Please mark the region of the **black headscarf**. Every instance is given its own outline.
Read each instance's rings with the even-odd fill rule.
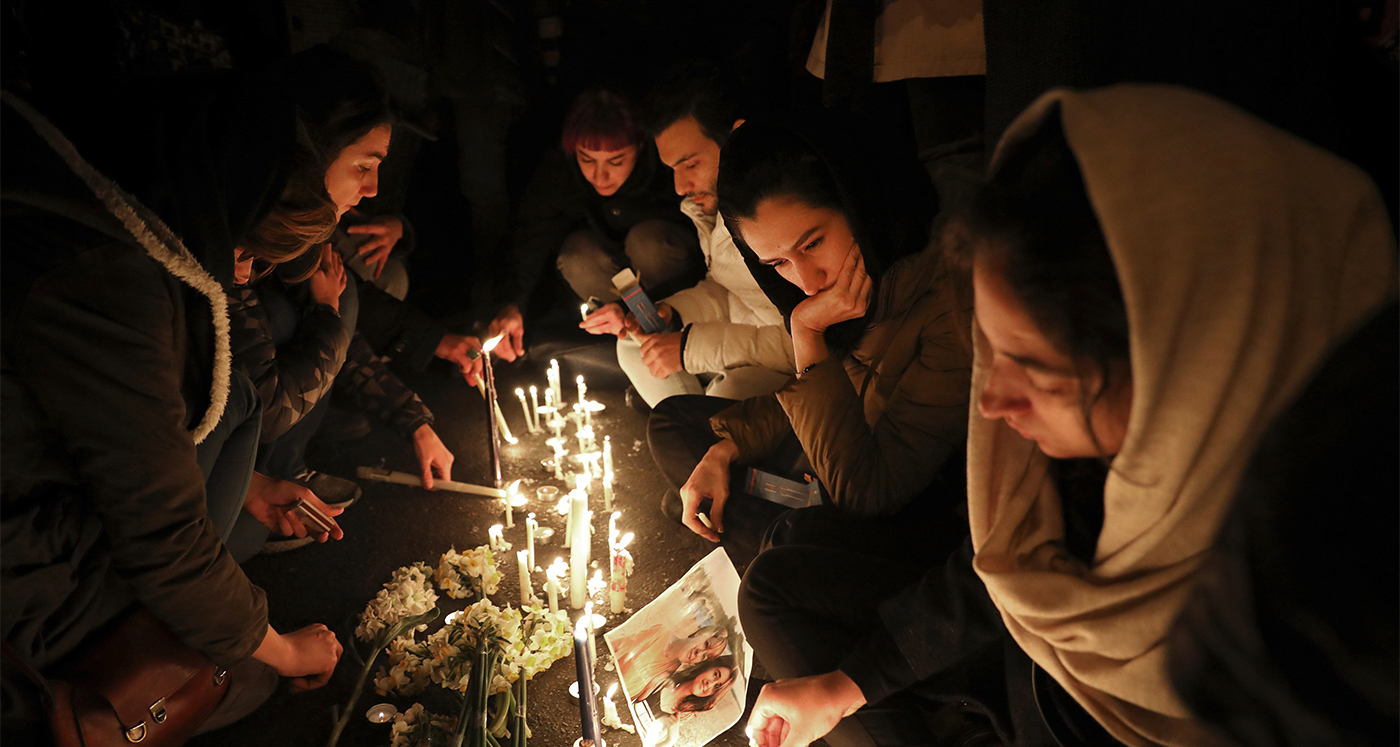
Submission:
[[[82,157],[157,214],[180,237],[197,260],[223,285],[232,282],[234,246],[269,213],[287,182],[295,145],[295,109],[289,98],[263,83],[238,73],[216,73],[184,79],[142,83],[112,91],[99,99],[85,99],[78,102],[40,99],[34,102],[74,143]]]
[[[742,179],[748,179],[776,161],[775,153],[797,150],[821,164],[861,251],[872,285],[871,301],[865,317],[835,324],[824,335],[829,348],[844,354],[855,348],[876,315],[882,277],[900,258],[921,252],[927,246],[932,219],[939,205],[926,173],[915,159],[891,152],[886,143],[850,120],[828,112],[820,112],[789,122],[748,120],[732,134],[721,152],[718,194],[721,213],[756,282],[789,323],[793,309],[807,297],[799,288],[781,277],[774,268],[764,265],[743,240],[733,214],[732,198]]]

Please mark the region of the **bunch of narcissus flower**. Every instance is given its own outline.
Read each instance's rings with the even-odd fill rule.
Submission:
[[[380,632],[407,618],[421,615],[436,607],[437,595],[429,581],[431,570],[425,563],[419,562],[395,571],[392,578],[368,605],[362,614],[355,634],[359,639],[367,642],[375,639]],[[425,630],[427,625],[422,625],[418,630]]]
[[[496,591],[501,577],[489,545],[462,554],[453,548],[442,555],[436,573],[423,562],[399,569],[366,609],[355,634],[373,647],[365,658],[364,667],[344,712],[335,714],[337,722],[328,747],[334,747],[354,708],[380,652],[389,658],[372,680],[379,694],[417,695],[433,683],[461,695],[462,711],[455,721],[425,712],[419,703],[394,719],[393,747],[433,747],[441,743],[454,747],[526,747],[529,730],[525,721],[526,681],[572,652],[573,636],[566,611],[550,612],[536,604],[525,608],[498,607],[486,596]],[[476,592],[482,598],[421,642],[415,634],[439,614],[429,579],[431,573],[446,594],[458,599]]]
[[[451,598],[462,599],[475,595],[483,598],[497,591],[502,575],[496,566],[494,554],[489,546],[483,545],[464,553],[455,552],[455,546],[441,556],[435,575],[439,587]]]
[[[393,721],[391,743],[390,747],[444,747],[451,741],[456,725],[455,719],[426,712],[422,704],[416,703],[406,711],[395,715]]]
[[[376,690],[382,695],[413,695],[421,692],[429,682],[462,693],[469,685],[474,652],[484,635],[498,639],[502,650],[497,669],[488,685],[492,693],[504,692],[522,673],[529,679],[572,651],[572,636],[567,614],[562,611],[552,613],[536,605],[522,610],[512,607],[498,608],[488,599],[483,599],[462,612],[459,617],[419,643],[412,635],[392,642],[388,648],[389,664],[381,667],[375,679]]]

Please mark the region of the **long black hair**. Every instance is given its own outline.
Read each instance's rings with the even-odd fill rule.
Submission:
[[[720,686],[708,697],[689,695],[677,702],[676,712],[698,712],[710,710],[720,698],[727,694],[736,679],[740,674],[733,655],[725,655],[680,669],[671,676],[670,680],[673,685],[680,685],[693,680],[705,672],[715,668],[727,668],[730,672],[730,678],[726,683]]]
[[[938,203],[926,174],[916,161],[885,151],[882,143],[853,122],[836,119],[834,114],[815,114],[798,122],[749,121],[735,131],[721,153],[717,191],[720,212],[756,281],[789,323],[793,309],[807,297],[798,287],[782,278],[774,268],[762,264],[742,237],[741,225],[755,216],[760,202],[779,197],[789,198],[809,207],[833,209],[844,216],[859,247],[872,283],[871,301],[865,317],[834,324],[824,334],[828,346],[841,355],[855,348],[875,311],[882,276],[899,258],[922,251],[928,244],[930,226]]]

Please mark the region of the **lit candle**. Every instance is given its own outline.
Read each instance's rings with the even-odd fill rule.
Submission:
[[[555,479],[564,480],[563,465],[565,454],[563,437],[556,436],[556,437],[548,440],[547,444],[553,448],[554,452]]]
[[[559,581],[565,571],[564,562],[562,557],[558,557],[546,570],[547,583],[546,588],[550,610],[552,613],[558,611]]]
[[[572,609],[582,609],[586,599],[587,583],[586,579],[589,543],[587,508],[588,497],[586,491],[576,490],[571,493],[571,502],[570,521],[571,527],[570,546],[570,599]]]
[[[589,307],[586,303],[580,305],[580,311],[581,317],[583,321],[587,321],[589,314]]]
[[[513,517],[513,507],[519,494],[519,486],[522,481],[518,479],[510,485],[504,500],[505,506],[505,528],[514,528]]]
[[[584,378],[581,374],[576,377],[576,381],[580,408],[586,408],[586,392],[587,390]]]
[[[521,601],[522,607],[530,605],[534,603],[533,592],[529,570],[528,561],[528,550],[522,550],[517,552],[519,578],[521,589]]]
[[[608,511],[612,511],[613,489],[613,473],[612,452],[610,440],[610,436],[605,436],[603,450],[603,474],[604,496],[604,510]]]
[[[539,403],[536,385],[531,385],[529,389],[531,401],[531,407],[530,412],[532,416],[531,422],[533,427],[532,430],[537,433],[541,430],[539,418]]]
[[[556,406],[563,403],[560,369],[557,359],[551,359],[549,373],[551,386],[554,392],[554,397]]]
[[[591,634],[582,619],[574,628],[574,649],[579,695],[580,713],[582,732],[582,743],[601,746],[600,729],[594,699],[593,669],[590,642]]]
[[[524,417],[527,431],[533,434],[535,430],[530,414],[529,406],[522,388],[516,388],[515,391],[519,399],[522,409],[522,413]]]
[[[529,567],[534,568],[536,563],[535,548],[535,535],[538,525],[533,512],[527,515],[526,527],[527,529],[527,543],[526,548]]]
[[[616,691],[618,683],[614,682],[609,687],[604,697],[603,704],[603,723],[615,729],[626,729],[631,731],[632,727],[621,722],[617,708],[613,698]]]
[[[625,549],[635,536],[630,532],[618,539],[615,527],[612,531],[614,538],[611,544],[611,556],[610,560],[611,570],[610,599],[611,611],[615,614],[621,613],[624,605],[627,587],[627,578],[632,570],[632,559],[630,553]],[[619,514],[613,513],[614,521]]]

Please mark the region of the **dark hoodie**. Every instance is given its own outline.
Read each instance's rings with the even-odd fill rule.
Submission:
[[[292,104],[238,78],[232,76],[126,92],[87,112],[50,110],[67,127],[78,154],[152,210],[137,210],[138,223],[161,237],[155,214],[184,240],[185,254],[168,239],[141,244],[13,107],[3,106],[3,318],[0,365],[3,388],[3,558],[3,634],[8,644],[40,669],[75,651],[88,635],[136,599],[168,625],[178,637],[224,667],[246,658],[260,645],[267,629],[266,599],[227,552],[206,513],[204,480],[194,447],[221,414],[229,384],[227,368],[216,365],[217,335],[227,336],[222,287],[231,279],[234,246],[267,212],[282,189],[295,140]]]
[[[514,281],[504,300],[524,306],[545,268],[570,233],[582,229],[591,229],[615,245],[619,256],[627,233],[640,222],[656,219],[668,220],[693,231],[691,221],[678,209],[682,198],[675,193],[669,170],[662,167],[651,139],[645,137],[640,145],[633,171],[615,194],[602,197],[584,177],[573,156],[559,151],[551,151],[541,162],[521,198],[511,250]],[[669,294],[668,289],[648,289],[653,297],[659,298]]]

